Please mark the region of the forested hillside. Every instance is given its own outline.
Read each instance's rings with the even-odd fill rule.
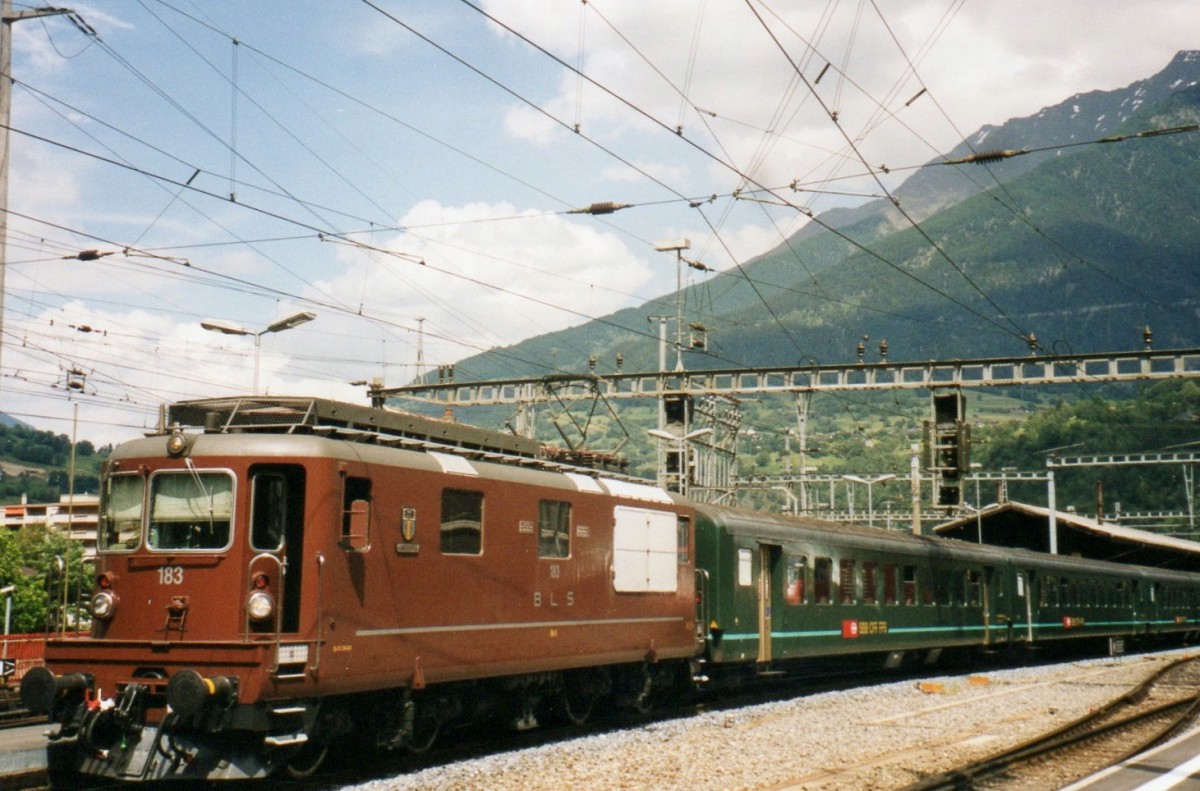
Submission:
[[[70,482],[71,440],[68,436],[17,425],[0,425],[0,502],[18,502],[24,494],[30,502],[54,502],[68,492]],[[90,441],[82,440],[76,444],[74,487],[76,493],[97,493],[99,484],[99,467],[109,450],[106,446],[98,451]]]

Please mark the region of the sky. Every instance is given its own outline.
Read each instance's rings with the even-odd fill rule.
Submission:
[[[22,19],[13,24],[7,244],[0,329],[0,410],[34,426],[102,445],[136,437],[155,425],[162,402],[252,393],[261,392],[366,402],[365,381],[400,386],[425,370],[660,297],[674,290],[679,271],[674,254],[654,250],[663,243],[689,239],[686,255],[718,272],[768,250],[808,222],[808,213],[864,201],[950,149],[980,126],[1031,114],[1083,91],[1118,88],[1162,70],[1179,50],[1200,49],[1200,7],[1191,0],[1005,0],[867,0],[858,2],[538,0],[343,0],[113,0],[69,4],[74,14]],[[271,323],[305,310],[316,318],[285,332],[263,332]],[[215,319],[249,332],[230,336],[200,326]],[[685,286],[713,275],[688,266]],[[606,213],[579,211],[606,202],[623,207]]]

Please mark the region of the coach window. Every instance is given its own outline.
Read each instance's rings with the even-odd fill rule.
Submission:
[[[226,548],[230,544],[233,495],[233,478],[229,472],[188,470],[176,472],[159,472],[153,475],[150,482],[149,546],[156,550],[218,550]]]
[[[738,553],[738,586],[747,587],[753,585],[753,556],[751,550],[747,548],[739,548]]]
[[[954,576],[950,571],[942,568],[937,568],[933,570],[933,579],[934,589],[933,593],[934,599],[933,603],[941,605],[949,606],[954,603],[954,599],[952,589],[952,580]]]
[[[877,582],[877,563],[873,561],[864,561],[863,565],[862,588],[862,600],[864,604],[875,604],[877,600],[877,594],[876,590]]]
[[[108,478],[104,494],[104,502],[98,534],[101,551],[127,551],[136,547],[140,542],[145,490],[145,478],[141,475],[116,475]]]
[[[539,502],[538,527],[538,555],[542,558],[567,558],[570,554],[571,506],[570,502],[543,500]]]
[[[807,569],[807,560],[805,556],[793,556],[787,567],[786,594],[785,598],[789,605],[799,605],[805,602],[805,580]]]
[[[965,577],[967,604],[969,606],[976,607],[981,606],[981,588],[980,573],[975,570],[968,570]]]
[[[840,603],[845,604],[851,604],[855,603],[856,595],[856,564],[854,560],[850,559],[841,559],[840,564],[839,583]]]
[[[820,604],[829,604],[832,600],[832,559],[825,557],[819,557],[815,559],[814,572],[814,585],[815,603]]]
[[[883,582],[884,598],[883,600],[885,605],[893,605],[897,604],[898,598],[898,583],[897,568],[895,564],[885,563],[883,566]]]
[[[903,600],[905,605],[914,605],[917,601],[917,571],[915,566],[905,565],[903,568],[903,578],[902,582]]]
[[[483,492],[451,489],[444,489],[442,495],[440,545],[441,551],[446,554],[480,555],[482,551]]]

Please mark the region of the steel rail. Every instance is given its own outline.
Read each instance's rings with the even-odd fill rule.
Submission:
[[[1169,672],[1189,662],[1200,661],[1194,656],[1181,658],[1167,665],[1129,691],[1082,717],[1059,728],[965,766],[961,766],[904,787],[901,791],[953,791],[972,787],[1009,769],[1103,736],[1153,719],[1173,710],[1183,710],[1165,725],[1127,750],[1111,763],[1116,764],[1159,744],[1186,723],[1200,715],[1200,692],[1155,706],[1119,719],[1103,722],[1123,706],[1135,705]]]

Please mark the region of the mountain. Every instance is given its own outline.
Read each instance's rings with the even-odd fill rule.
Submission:
[[[1119,90],[1081,93],[1035,114],[977,130],[946,156],[949,161],[976,153],[1011,149],[1031,152],[982,164],[942,165],[939,157],[907,179],[893,194],[920,228],[913,228],[887,199],[826,213],[774,250],[684,293],[689,321],[699,318],[709,330],[709,353],[688,354],[688,368],[850,362],[860,338],[888,339],[891,360],[1021,355],[1029,352],[1030,334],[1042,352],[1117,351],[1141,347],[1143,327],[1150,326],[1159,348],[1198,345],[1200,297],[1200,211],[1200,133],[1188,128],[1200,123],[1200,52],[1180,52],[1162,72]],[[550,368],[520,361],[555,360],[559,369],[584,371],[589,354],[598,358],[600,370],[611,370],[619,352],[627,370],[656,370],[658,350],[648,316],[674,313],[674,294],[650,303],[459,362],[456,367],[459,380],[544,375]],[[1102,138],[1181,127],[1189,131],[1133,138],[1105,145],[1090,144]]]

